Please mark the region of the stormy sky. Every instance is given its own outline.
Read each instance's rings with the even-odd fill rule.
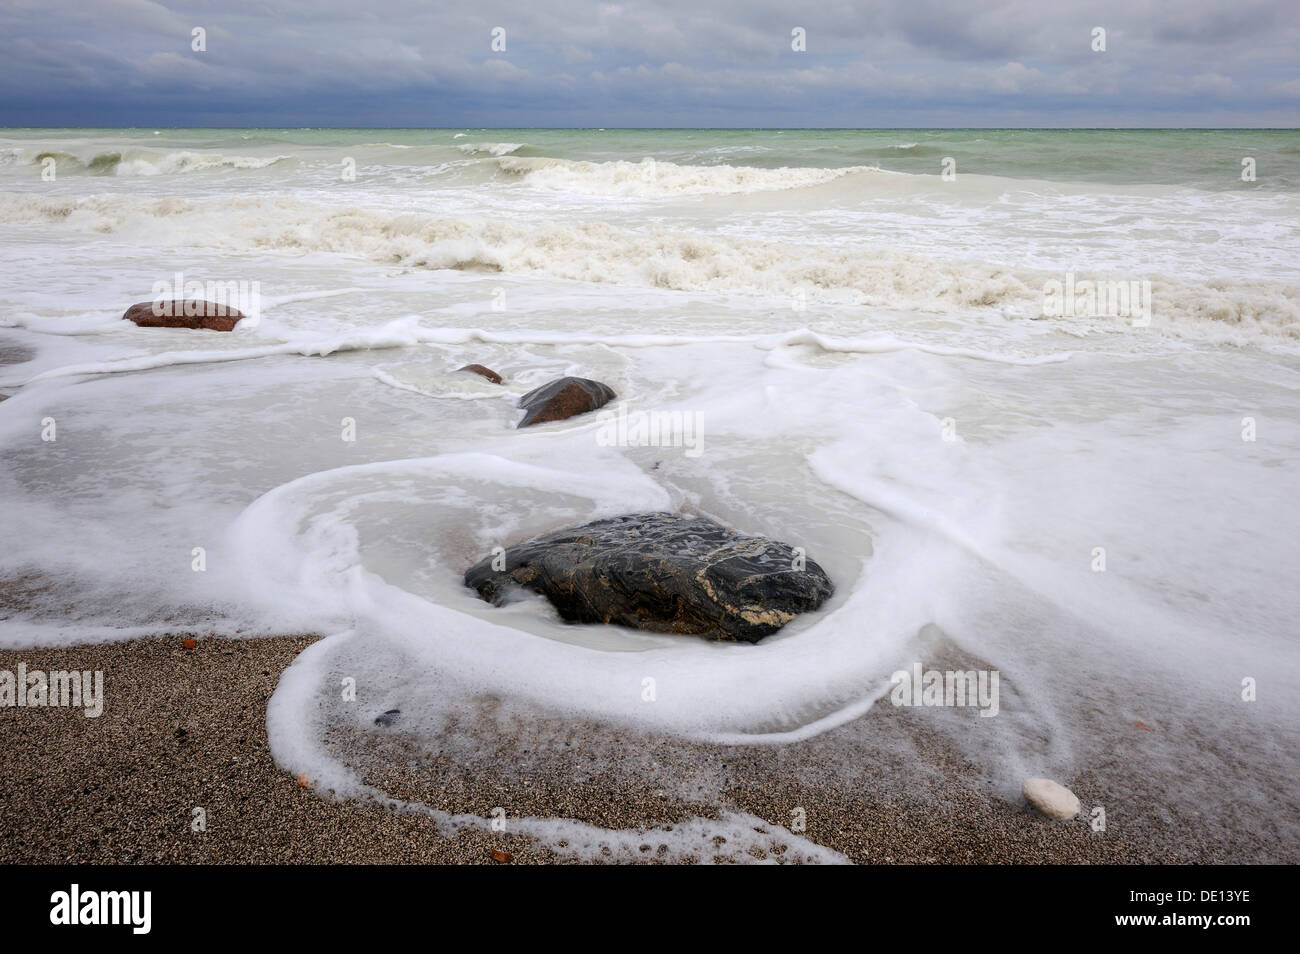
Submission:
[[[1300,4],[1293,0],[1038,0],[1003,2],[968,0],[833,0],[819,3],[770,0],[652,0],[634,3],[557,0],[445,2],[432,0],[6,0],[0,8],[0,125],[638,127],[1144,126],[1300,126]],[[806,51],[792,49],[795,29],[804,31]],[[1105,29],[1105,51],[1096,51],[1095,28]],[[203,29],[206,50],[195,50],[195,28]]]

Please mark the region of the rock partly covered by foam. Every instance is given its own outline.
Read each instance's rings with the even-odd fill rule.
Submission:
[[[530,391],[519,399],[518,406],[527,411],[517,426],[521,428],[537,424],[563,420],[576,415],[598,409],[617,396],[613,390],[603,383],[589,379],[567,376],[556,380]]]
[[[467,365],[457,369],[457,372],[470,372],[481,376],[495,384],[501,384],[503,379],[500,374],[480,364],[475,363]]]
[[[499,604],[513,586],[544,593],[566,621],[586,623],[608,623],[655,631],[754,642],[777,630],[800,613],[817,609],[833,592],[833,585],[821,567],[787,544],[736,533],[703,518],[651,512],[606,519],[542,536],[506,550],[502,558],[486,558],[467,570],[464,579],[483,599]]]
[[[135,304],[128,308],[123,317],[141,327],[156,327],[202,329],[229,332],[245,316],[238,310],[223,304],[198,299],[149,301]]]
[[[1080,812],[1080,801],[1070,790],[1051,780],[1044,778],[1031,778],[1024,781],[1021,792],[1029,805],[1047,817],[1057,820],[1067,820],[1075,817]]]

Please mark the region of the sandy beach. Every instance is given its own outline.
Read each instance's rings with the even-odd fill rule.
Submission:
[[[266,704],[283,670],[314,637],[250,639],[198,638],[191,650],[178,633],[162,638],[61,649],[0,652],[0,668],[103,670],[106,707],[99,718],[85,718],[79,709],[0,709],[0,739],[9,769],[0,779],[0,862],[12,863],[491,863],[494,848],[511,853],[514,863],[555,863],[570,860],[529,838],[506,831],[466,830],[449,837],[431,817],[362,800],[335,800],[300,783],[275,764],[267,749]],[[808,742],[787,747],[718,747],[628,738],[628,759],[657,758],[666,773],[707,772],[730,807],[788,827],[794,805],[806,809],[806,837],[859,863],[1204,863],[1256,861],[1270,850],[1243,832],[1199,830],[1164,819],[1157,790],[1144,789],[1136,772],[1117,777],[1119,758],[1095,777],[1065,779],[1087,807],[1105,791],[1112,806],[1108,831],[1093,832],[1084,814],[1071,822],[1051,822],[995,794],[974,766],[951,753],[925,723],[928,714],[878,704],[867,716]],[[367,766],[367,779],[397,797],[485,817],[498,805],[511,815],[562,816],[617,830],[671,825],[709,810],[621,780],[617,771],[577,781],[571,759],[521,773],[517,764],[488,752],[476,766],[453,765],[420,749],[390,726],[351,752]],[[829,750],[859,747],[861,772],[850,778],[821,771]],[[191,831],[193,808],[206,810],[207,831]],[[571,738],[576,752],[584,747],[584,734],[608,730],[578,727]],[[1118,782],[1128,787],[1122,807],[1114,804]],[[345,735],[334,743],[346,749],[360,741]],[[645,861],[656,861],[651,832]]]

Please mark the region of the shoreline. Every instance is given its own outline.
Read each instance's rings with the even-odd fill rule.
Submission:
[[[522,834],[470,828],[448,836],[433,817],[361,800],[333,801],[304,786],[273,762],[267,748],[266,705],[285,667],[319,637],[197,638],[192,649],[177,635],[61,648],[0,651],[0,669],[103,669],[106,689],[103,715],[89,719],[77,708],[0,709],[0,738],[9,768],[0,782],[0,861],[7,864],[60,863],[491,863],[494,848],[511,853],[514,863],[580,862]],[[692,771],[715,781],[726,808],[789,827],[791,805],[806,811],[806,838],[860,863],[1215,863],[1255,861],[1253,847],[1163,821],[1158,796],[1148,799],[1149,813],[1115,817],[1108,832],[1091,832],[1086,811],[1098,796],[1098,781],[1087,776],[1059,779],[1078,794],[1086,809],[1075,820],[1054,823],[1000,796],[979,769],[952,751],[921,713],[877,704],[867,715],[807,742],[784,746],[721,747],[663,739],[644,751],[628,739],[629,760],[645,759],[676,775]],[[508,757],[509,741],[469,766],[413,750],[399,731],[343,731],[330,744],[351,752],[368,782],[395,796],[486,818],[494,805],[508,805],[511,816],[554,816],[615,830],[674,823],[707,813],[708,802],[688,803],[611,768],[577,779],[563,761],[527,769]],[[852,779],[829,770],[828,752],[858,751],[861,768]],[[193,808],[205,810],[207,831],[190,831]],[[1139,769],[1127,778],[1134,793],[1143,794]],[[590,729],[575,724],[576,753]]]

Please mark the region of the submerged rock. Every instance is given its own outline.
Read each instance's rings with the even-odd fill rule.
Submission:
[[[496,384],[501,384],[503,379],[498,373],[480,364],[470,364],[457,369],[457,372],[469,372],[477,374]]]
[[[754,642],[777,630],[800,613],[816,609],[834,592],[832,583],[820,567],[785,543],[735,533],[703,518],[651,512],[606,519],[536,538],[504,552],[504,570],[493,569],[494,557],[485,558],[467,571],[463,580],[484,599],[499,604],[511,587],[524,587],[545,595],[565,620],[584,623],[610,623],[645,630]]]
[[[1080,801],[1071,791],[1058,783],[1045,778],[1029,778],[1022,784],[1022,793],[1028,803],[1038,811],[1049,818],[1056,820],[1067,820],[1075,817],[1080,811]]]
[[[242,312],[223,304],[197,299],[189,300],[151,301],[134,304],[124,313],[123,318],[143,327],[158,327],[200,329],[228,332],[233,330],[236,324],[245,317]]]
[[[519,399],[518,406],[527,410],[526,414],[517,426],[521,428],[537,424],[563,420],[576,415],[598,409],[617,396],[613,390],[603,383],[589,379],[567,376],[556,380],[530,391]]]

